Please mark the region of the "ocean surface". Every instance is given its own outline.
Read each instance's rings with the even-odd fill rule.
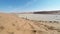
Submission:
[[[60,21],[60,15],[56,15],[48,14],[18,14],[19,17],[27,18],[27,19],[40,21],[40,20],[47,21]]]

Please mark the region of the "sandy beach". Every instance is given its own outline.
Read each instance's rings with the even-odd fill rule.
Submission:
[[[49,23],[35,21],[22,18],[19,17],[13,14],[0,14],[0,34],[60,34],[60,23],[53,23],[47,22]]]

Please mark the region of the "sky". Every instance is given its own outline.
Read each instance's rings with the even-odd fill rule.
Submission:
[[[0,12],[27,12],[34,11],[38,11],[51,10],[60,10],[60,0],[0,0]]]

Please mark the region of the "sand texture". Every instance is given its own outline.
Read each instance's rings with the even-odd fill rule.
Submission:
[[[18,16],[11,14],[0,14],[0,34],[60,34],[60,29],[57,27],[60,26],[60,25],[59,25],[56,23],[43,23],[39,22],[26,19],[22,18],[19,18]]]

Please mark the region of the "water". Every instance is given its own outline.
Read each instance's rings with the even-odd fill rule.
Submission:
[[[46,14],[18,14],[19,17],[27,18],[27,19],[40,21],[40,20],[47,21],[60,21],[60,15],[54,15],[50,14],[52,15]]]

